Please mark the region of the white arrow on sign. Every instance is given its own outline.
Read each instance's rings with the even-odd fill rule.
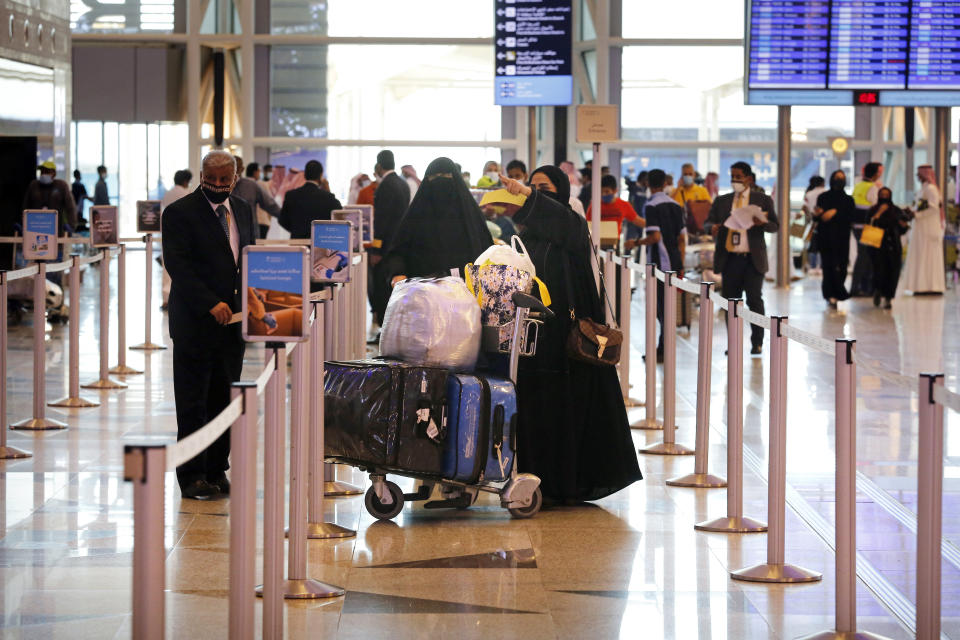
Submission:
[[[502,53],[498,53],[496,57],[500,60],[504,59],[507,56],[501,52]]]
[[[498,66],[497,69],[497,73],[499,74],[503,74],[505,70],[504,67],[500,66]]]
[[[505,28],[504,24],[500,23],[499,22],[496,26],[497,30],[499,31],[503,31]]]
[[[505,40],[501,38],[497,40],[496,43],[498,46],[502,46],[505,44]]]
[[[505,12],[504,11],[503,9],[498,9],[496,13],[497,13],[498,16],[503,16]]]

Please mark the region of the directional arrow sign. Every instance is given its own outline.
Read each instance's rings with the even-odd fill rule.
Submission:
[[[505,72],[505,68],[501,66],[498,66],[497,68],[497,72],[498,74],[502,74]]]
[[[503,9],[498,9],[496,13],[497,13],[498,16],[503,16],[505,12],[504,11]]]
[[[501,53],[497,53],[497,59],[500,60],[504,59],[506,57],[505,54]]]
[[[573,93],[572,72],[572,29],[573,0],[499,0],[494,3],[495,41],[495,100],[497,104],[510,106],[571,105]]]
[[[502,46],[504,45],[506,41],[502,38],[501,38],[497,40],[496,43],[498,46]]]

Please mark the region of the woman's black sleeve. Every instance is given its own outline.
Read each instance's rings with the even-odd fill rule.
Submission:
[[[533,191],[524,204],[513,216],[513,221],[526,227],[527,231],[569,251],[577,251],[583,247],[583,240],[587,231],[585,219],[567,206],[537,192]]]

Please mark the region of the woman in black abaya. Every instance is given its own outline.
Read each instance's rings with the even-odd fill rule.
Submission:
[[[513,216],[540,278],[548,285],[556,318],[542,326],[535,356],[521,360],[518,382],[518,457],[520,469],[540,477],[542,493],[547,500],[568,502],[596,500],[616,492],[642,478],[615,367],[590,365],[566,357],[566,340],[572,325],[570,309],[575,309],[577,316],[603,321],[603,310],[591,267],[592,253],[586,220],[569,207],[569,179],[557,167],[544,166],[531,173],[530,187],[501,175],[501,180],[509,192],[528,196],[524,205]],[[573,298],[569,300],[565,276],[568,267]]]
[[[837,170],[830,176],[829,189],[818,197],[815,210],[813,214],[817,224],[815,235],[816,250],[820,253],[822,266],[822,295],[832,309],[836,308],[837,302],[848,299],[850,295],[845,286],[849,261],[849,246],[852,220],[855,213],[854,199],[845,192],[846,176],[842,170]]]
[[[393,238],[387,246],[380,273],[389,288],[395,281],[413,277],[447,276],[453,268],[461,269],[474,260],[493,243],[482,212],[460,176],[460,172],[450,159],[442,157],[434,160],[427,168],[425,176],[412,202],[398,224]]]

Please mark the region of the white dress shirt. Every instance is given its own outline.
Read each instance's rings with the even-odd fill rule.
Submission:
[[[230,204],[229,196],[222,204],[227,210],[227,217],[229,228],[229,240],[230,246],[235,262],[238,262],[239,250],[239,234],[237,225]],[[212,202],[208,199],[210,205],[217,220],[218,225],[220,225],[219,216],[216,209],[221,206]]]

